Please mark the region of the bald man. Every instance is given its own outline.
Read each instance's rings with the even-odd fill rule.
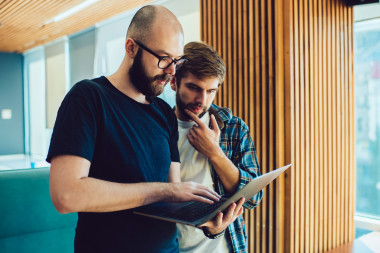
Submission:
[[[184,61],[183,54],[183,32],[180,24],[174,15],[164,7],[156,6],[147,6],[140,9],[134,16],[128,29],[125,45],[125,56],[118,70],[110,76],[81,81],[75,85],[65,97],[58,112],[46,161],[51,162],[50,183],[51,198],[57,210],[61,213],[79,212],[74,245],[75,252],[178,252],[175,224],[152,219],[133,214],[130,209],[158,201],[199,201],[210,203],[218,200],[219,196],[207,187],[191,182],[182,183],[177,180],[180,166],[177,144],[178,134],[176,117],[169,105],[157,97],[175,73],[175,67],[179,68]]]

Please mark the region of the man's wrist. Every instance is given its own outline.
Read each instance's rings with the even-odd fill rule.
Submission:
[[[212,153],[213,155],[209,157],[210,162],[212,163],[222,160],[220,159],[224,159],[227,158],[225,154],[222,149],[218,146],[217,152],[214,152]]]
[[[225,231],[224,229],[222,232],[221,232],[217,234],[212,234],[208,232],[206,227],[202,227],[202,232],[203,230],[204,235],[210,239],[215,239],[224,235]]]
[[[165,201],[166,202],[171,202],[173,198],[173,192],[172,187],[173,189],[173,183],[165,182],[167,183],[151,183],[154,184],[157,190],[155,194],[156,196],[156,197],[153,202]]]

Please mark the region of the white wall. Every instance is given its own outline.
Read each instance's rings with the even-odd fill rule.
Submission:
[[[68,90],[67,87],[68,85],[67,74],[69,70],[68,66],[67,57],[68,50],[67,49],[67,40],[64,39],[53,42],[45,47],[46,76],[46,124],[47,128],[52,129],[54,125],[57,113],[60,105],[64,97]]]
[[[200,13],[199,0],[172,0],[162,4],[162,5],[169,9],[176,15],[182,26],[185,34],[184,39],[185,44],[192,41],[200,41]]]

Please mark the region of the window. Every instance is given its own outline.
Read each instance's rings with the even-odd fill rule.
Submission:
[[[354,32],[355,46],[355,56],[354,60],[355,68],[355,113],[356,137],[356,216],[373,219],[373,222],[379,224],[380,218],[380,117],[380,18],[372,20],[355,22]]]

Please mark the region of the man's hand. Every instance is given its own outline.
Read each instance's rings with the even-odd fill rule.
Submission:
[[[243,213],[243,205],[245,201],[246,200],[242,197],[237,203],[233,203],[228,207],[224,213],[220,212],[213,220],[209,221],[202,225],[200,227],[207,230],[208,233],[213,235],[218,234],[225,230],[228,226],[230,223],[234,222],[237,217]]]
[[[207,187],[197,183],[193,182],[177,182],[173,183],[168,183],[169,187],[169,191],[167,194],[168,198],[164,201],[179,202],[194,201],[203,202],[209,204],[213,204],[215,200],[217,202],[220,198],[219,194]]]
[[[192,119],[196,124],[189,131],[187,136],[190,143],[195,149],[210,159],[212,155],[216,155],[221,152],[222,152],[219,146],[220,131],[214,115],[210,117],[212,129],[211,129],[205,124],[192,112],[186,109],[185,111]]]

